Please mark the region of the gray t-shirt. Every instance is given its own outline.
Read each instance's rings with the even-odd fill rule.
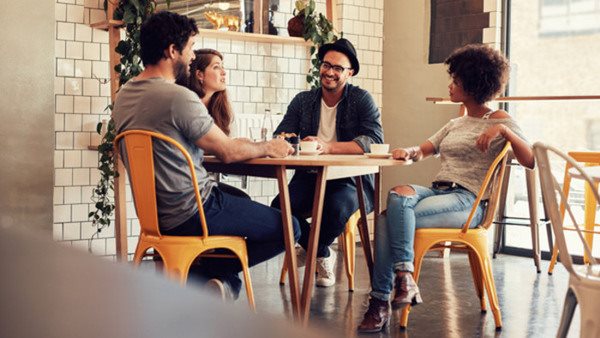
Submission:
[[[118,92],[113,111],[113,115],[118,133],[133,129],[140,129],[158,132],[175,139],[189,152],[194,163],[201,196],[205,201],[216,183],[201,165],[204,151],[195,145],[195,141],[207,133],[214,123],[206,108],[195,93],[186,88],[167,81],[161,77],[136,81],[130,79]],[[194,190],[186,159],[179,150],[158,140],[154,140],[155,177],[159,223],[162,230],[171,229],[189,219],[193,214],[198,212]],[[126,154],[122,154],[124,158],[125,166],[128,167]]]
[[[512,118],[492,119],[485,119],[466,116],[450,120],[442,129],[428,139],[435,148],[435,152],[441,156],[441,169],[435,178],[436,181],[450,181],[461,185],[473,193],[478,194],[488,169],[505,144],[505,140],[501,135],[492,141],[490,147],[484,154],[476,146],[476,141],[483,131],[494,124],[503,124],[524,139],[522,131]],[[489,198],[489,189],[484,195],[484,199]]]

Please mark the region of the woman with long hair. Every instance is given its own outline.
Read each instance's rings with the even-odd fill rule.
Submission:
[[[219,52],[213,49],[199,49],[194,51],[195,57],[190,66],[190,77],[177,79],[176,83],[186,87],[195,92],[208,110],[215,123],[226,135],[231,136],[231,131],[234,118],[232,109],[227,95],[226,84],[226,73],[223,62],[223,55]],[[223,191],[236,196],[250,198],[247,194],[239,189],[218,181],[219,188]]]

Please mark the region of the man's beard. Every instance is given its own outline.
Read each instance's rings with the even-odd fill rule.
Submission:
[[[177,83],[187,83],[190,75],[189,69],[189,65],[187,65],[183,62],[179,61],[174,64],[173,69],[175,77]]]
[[[333,77],[331,82],[333,85],[333,87],[329,86],[324,86],[323,83],[324,82],[323,80],[328,76],[326,75],[321,75],[320,79],[321,81],[321,86],[324,90],[328,91],[335,92],[340,86],[339,78],[335,79],[337,78]]]

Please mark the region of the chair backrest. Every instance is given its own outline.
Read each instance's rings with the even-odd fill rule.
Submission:
[[[589,165],[600,166],[600,152],[591,152],[573,151],[568,153],[569,157],[570,157],[577,162],[585,165]],[[563,191],[567,201],[570,191],[571,176],[569,171],[572,166],[567,162],[565,166],[565,169],[563,181]],[[560,209],[561,214],[564,219],[565,210],[565,206],[561,204]]]
[[[201,199],[197,182],[197,178],[192,159],[186,149],[181,146],[178,142],[171,138],[159,133],[143,130],[128,130],[116,136],[114,142],[114,149],[119,150],[120,141],[123,140],[127,157],[127,167],[131,186],[134,197],[134,202],[136,210],[140,223],[142,232],[148,235],[155,236],[161,236],[160,234],[156,196],[154,163],[153,148],[153,139],[157,139],[170,144],[181,152],[187,160],[190,173],[191,182],[194,186],[194,190],[200,216],[203,237],[208,236],[208,231]]]
[[[591,264],[598,264],[591,254],[591,250],[583,236],[583,232],[577,222],[569,204],[568,197],[560,186],[558,182],[551,172],[551,165],[549,157],[549,153],[554,154],[565,161],[568,168],[573,168],[582,176],[585,185],[589,186],[596,204],[600,201],[600,197],[593,181],[585,172],[578,162],[578,161],[554,147],[540,142],[536,142],[533,147],[539,174],[542,192],[547,211],[549,215],[554,232],[561,260],[566,269],[573,275],[578,276],[574,271],[572,258],[569,252],[564,233],[563,225],[564,213],[568,214],[578,235],[585,252],[590,258]],[[556,196],[560,196],[560,203]]]
[[[498,207],[501,188],[506,168],[508,157],[508,152],[511,146],[510,142],[506,142],[504,147],[497,156],[490,166],[487,172],[472,209],[467,220],[460,231],[466,234],[479,205],[488,188],[490,189],[490,194],[484,218],[483,219],[479,226],[486,229],[490,227],[494,219]]]

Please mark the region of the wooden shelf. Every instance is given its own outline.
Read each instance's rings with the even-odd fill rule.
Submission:
[[[600,100],[600,95],[584,95],[582,96],[570,95],[568,96],[515,96],[499,97],[492,101],[499,102],[529,101],[565,101],[588,100]],[[435,97],[426,97],[426,101],[431,102],[435,104],[461,104],[459,103],[451,102],[449,98]]]
[[[107,20],[99,22],[93,23],[89,26],[96,29],[108,30],[109,27],[120,27],[124,26],[125,23],[121,20]]]
[[[210,29],[199,29],[199,36],[204,37],[235,40],[268,43],[294,44],[310,46],[313,44],[306,41],[302,38],[298,37],[289,37],[272,35],[251,33],[227,31],[223,31]]]

